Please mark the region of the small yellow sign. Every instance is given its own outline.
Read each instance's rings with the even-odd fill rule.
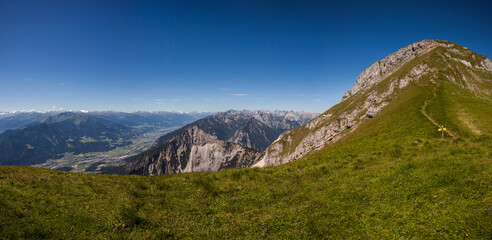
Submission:
[[[446,128],[439,128],[438,131],[446,131]]]

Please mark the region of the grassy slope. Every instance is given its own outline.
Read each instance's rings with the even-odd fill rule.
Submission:
[[[475,239],[492,239],[492,149],[490,100],[475,98],[472,93],[448,83],[446,79],[440,77],[435,80],[439,87],[427,81],[412,84],[401,92],[375,117],[367,121],[336,144],[303,159],[281,166],[258,169],[226,170],[214,173],[192,173],[152,177],[75,174],[28,167],[0,166],[0,237],[9,238],[166,238],[268,238],[272,239],[285,238],[385,239],[392,238],[441,238],[454,239],[468,236]],[[420,111],[426,100],[430,101],[425,111],[438,122],[444,124],[460,137],[455,139],[448,136],[442,141],[436,128]],[[469,122],[482,131],[481,136],[459,119],[464,111]],[[418,59],[411,64],[416,64],[426,59]],[[386,88],[384,80],[378,87]]]

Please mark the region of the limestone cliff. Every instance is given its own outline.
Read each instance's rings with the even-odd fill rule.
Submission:
[[[134,158],[130,163],[125,166],[125,170],[130,174],[149,175],[162,175],[187,172],[194,172],[217,171],[223,168],[241,168],[250,166],[262,157],[262,153],[255,150],[243,147],[239,144],[218,140],[216,136],[211,135],[205,132],[196,126],[183,129],[181,133],[175,136],[164,145],[149,152],[142,153]]]

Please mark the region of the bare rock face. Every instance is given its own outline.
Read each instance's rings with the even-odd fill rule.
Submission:
[[[489,88],[482,86],[492,83],[492,79],[485,79],[480,76],[489,76],[492,71],[492,61],[485,57],[474,53],[468,49],[449,42],[433,40],[424,40],[405,47],[370,66],[359,75],[352,89],[345,93],[340,103],[299,128],[290,131],[283,134],[268,147],[263,158],[253,166],[260,167],[282,164],[301,158],[313,151],[321,149],[327,145],[335,142],[355,130],[363,123],[369,119],[377,116],[392,100],[401,91],[413,82],[425,79],[436,85],[437,77],[444,78],[460,87],[473,91],[478,97],[490,98],[491,92],[487,92]],[[416,58],[429,56],[430,51],[434,53],[432,59],[417,60],[410,64]],[[433,68],[429,64],[436,61],[440,63]],[[405,65],[405,70],[399,71]]]
[[[427,54],[430,51],[438,46],[450,47],[451,45],[442,43],[432,40],[425,40],[415,43],[403,48],[396,52],[388,56],[382,60],[375,63],[362,72],[358,77],[352,89],[348,91],[343,95],[342,100],[343,101],[361,90],[366,89],[378,83],[406,63],[417,57]]]
[[[238,144],[218,140],[216,136],[211,135],[198,128],[197,125],[189,128],[185,128],[182,132],[174,137],[167,143],[159,148],[155,149],[150,153],[143,153],[134,158],[130,163],[125,166],[126,170],[129,174],[150,175],[162,175],[187,172],[194,172],[217,171],[223,168],[237,168],[248,167],[255,163],[261,158],[263,154],[253,149],[246,148]]]

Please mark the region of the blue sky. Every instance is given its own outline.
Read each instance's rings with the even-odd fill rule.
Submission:
[[[49,1],[0,0],[0,111],[65,109],[70,110],[111,110],[126,111],[149,110],[184,111],[220,111],[230,109],[275,109],[315,111],[322,112],[339,102],[343,93],[351,88],[360,72],[375,62],[405,46],[423,39],[441,39],[455,42],[487,57],[492,57],[492,27],[491,6],[485,1],[394,1],[388,2],[358,1],[167,1]]]

